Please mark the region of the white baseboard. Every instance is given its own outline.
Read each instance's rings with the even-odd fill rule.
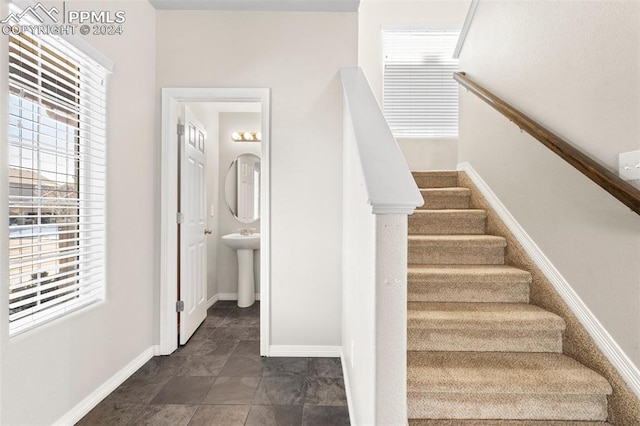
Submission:
[[[78,404],[53,424],[58,426],[74,425],[79,421],[105,398],[155,355],[160,353],[160,348],[158,344],[147,349],[119,371],[106,381],[93,392],[86,397]]]
[[[616,369],[635,394],[640,398],[640,372],[634,364],[615,341],[570,285],[510,213],[495,194],[468,162],[459,163],[457,169],[466,173],[501,219],[514,235],[534,262],[544,274],[596,343],[599,348]]]
[[[161,346],[159,345],[155,345],[151,348],[153,348],[153,356],[161,356],[163,355],[161,351]]]
[[[269,357],[329,357],[340,358],[342,351],[341,346],[294,345],[269,345]]]
[[[238,293],[219,293],[209,300],[212,301],[215,297],[217,302],[217,300],[224,301],[233,301],[238,300]],[[260,300],[260,293],[258,292],[259,293],[255,293],[255,300]],[[214,301],[212,304],[215,303]]]
[[[347,402],[347,404],[350,420],[350,425],[357,426],[355,421],[354,414],[355,412],[353,407],[353,403],[348,372],[345,366],[347,365],[346,360],[344,356],[344,352],[341,348],[340,354],[341,364],[343,373],[343,377]]]
[[[214,305],[219,299],[219,294],[217,294],[215,295],[207,301],[207,309]]]
[[[236,293],[219,293],[211,297],[207,302],[207,309],[214,305],[217,301],[233,301],[238,300],[238,294]],[[255,293],[255,300],[259,301],[260,299],[260,293]]]

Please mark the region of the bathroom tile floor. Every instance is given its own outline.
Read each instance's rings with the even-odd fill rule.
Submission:
[[[230,426],[234,425],[259,426],[282,425],[309,426],[350,425],[340,359],[334,358],[262,358],[259,354],[259,302],[248,308],[238,308],[235,302],[220,301],[210,308],[206,319],[187,344],[169,356],[154,357],[143,366],[82,419],[78,424],[89,426],[103,425],[202,426]]]

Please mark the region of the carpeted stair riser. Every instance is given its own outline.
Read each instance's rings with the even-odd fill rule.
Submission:
[[[464,282],[457,283],[431,282],[427,282],[409,278],[408,287],[408,302],[482,302],[505,303],[528,303],[529,299],[529,285],[524,283],[486,283],[480,284]]]
[[[529,303],[529,286],[531,282],[531,274],[516,268],[501,265],[497,266],[474,265],[427,265],[423,266],[411,265],[408,269],[408,302],[483,302],[506,303]]]
[[[424,188],[420,190],[424,202],[423,206],[417,208],[419,209],[468,209],[470,204],[470,190],[466,188]]]
[[[612,390],[608,382],[601,376],[573,359],[560,354],[552,353],[496,353],[492,352],[478,353],[448,352],[415,352],[409,351],[407,355],[408,365],[408,379],[407,386],[409,391],[418,392],[428,388],[429,392],[436,393],[498,394],[507,393],[523,395],[530,394],[567,394],[574,395],[609,394]]]
[[[448,171],[436,172],[416,172],[411,172],[419,188],[446,188],[457,187],[457,172]]]
[[[420,393],[408,392],[409,407],[408,412],[409,418],[443,418],[476,419],[511,419],[534,420],[577,420],[588,419],[603,421],[607,420],[607,398],[603,395],[532,394],[525,395],[509,394],[487,394],[481,395],[457,393]]]
[[[484,234],[485,230],[486,212],[483,210],[477,210],[466,209],[462,210],[418,210],[408,217],[408,230],[409,234],[437,235],[473,235]]]
[[[412,303],[408,303],[408,349],[419,351],[477,351],[500,352],[562,352],[562,332],[565,327],[564,321],[556,315],[544,310],[528,304],[480,303]]]
[[[560,420],[556,421],[550,421],[546,420],[542,421],[518,420],[498,420],[494,419],[488,420],[461,420],[425,419],[413,419],[409,421],[409,426],[613,426],[610,424],[605,422],[575,421],[564,421]]]
[[[489,265],[503,265],[506,242],[502,238],[483,236],[462,236],[455,238],[457,236],[409,236],[408,243],[408,264],[450,265],[462,264]]]

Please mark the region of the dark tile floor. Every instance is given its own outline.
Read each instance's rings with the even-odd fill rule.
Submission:
[[[335,358],[262,358],[259,354],[259,301],[250,308],[241,309],[233,302],[217,302],[208,312],[207,318],[188,343],[169,356],[155,357],[149,361],[82,419],[77,425],[104,425],[201,426],[205,425],[218,426],[236,425],[259,426],[282,425],[310,426],[349,425],[349,419],[340,360]]]

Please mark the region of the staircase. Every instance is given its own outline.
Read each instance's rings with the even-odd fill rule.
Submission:
[[[603,377],[562,353],[562,334],[566,324],[561,317],[529,303],[530,273],[504,264],[507,242],[503,237],[485,234],[486,211],[470,208],[470,189],[457,186],[458,171],[447,172],[413,172],[426,204],[409,217],[408,254],[408,296],[407,333],[408,345],[407,364],[408,417],[410,425],[499,425],[512,426],[555,425],[569,426],[605,425],[607,417],[607,397],[613,390]]]

